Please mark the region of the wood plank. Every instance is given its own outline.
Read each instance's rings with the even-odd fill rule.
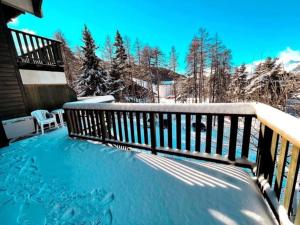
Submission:
[[[230,133],[229,146],[228,159],[233,161],[235,160],[236,150],[237,133],[238,129],[238,116],[231,116],[231,122]]]
[[[128,142],[129,142],[128,131],[127,116],[127,115],[126,111],[123,111],[123,117],[124,125],[125,137],[125,141]]]
[[[211,142],[212,126],[212,115],[207,115],[207,119],[206,132],[206,147],[205,152],[210,154],[211,152]]]
[[[105,143],[106,141],[107,135],[107,131],[105,123],[104,115],[104,111],[100,111],[99,113],[100,121],[101,130],[102,138],[102,142]]]
[[[123,138],[122,128],[121,117],[120,111],[117,111],[117,119],[118,127],[119,139],[117,140],[121,141],[124,141]]]
[[[224,116],[222,115],[218,115],[218,120],[217,137],[216,154],[222,155],[223,144],[224,128]]]
[[[251,133],[252,120],[252,116],[245,116],[244,125],[243,139],[242,148],[242,157],[247,158],[248,158],[249,153],[249,149]]]
[[[164,124],[163,117],[163,113],[159,113],[159,131],[160,135],[159,133],[160,139],[160,146],[163,147],[164,147]]]
[[[199,114],[196,114],[196,129],[195,138],[196,136],[195,141],[195,150],[196,152],[200,152],[201,150],[201,117],[203,117]]]
[[[113,111],[111,111],[112,120],[113,130],[114,139],[117,140],[118,140],[117,135],[116,123],[115,112]]]
[[[295,191],[295,187],[297,180],[297,176],[299,169],[299,165],[300,159],[299,161],[300,150],[297,146],[293,146],[292,149],[292,153],[291,160],[287,177],[287,183],[284,198],[284,202],[283,204],[285,208],[288,212],[288,215],[291,209],[292,204]]]
[[[150,127],[151,143],[151,150],[152,154],[156,154],[155,155],[157,154],[156,149],[156,133],[155,124],[154,117],[154,113],[150,112],[149,115],[150,113]]]
[[[105,115],[107,127],[108,139],[112,139],[112,135],[111,130],[112,126],[111,125],[111,113],[109,111],[105,111]]]
[[[274,187],[274,191],[276,195],[277,198],[280,199],[280,197],[282,186],[283,179],[284,175],[284,171],[286,163],[288,150],[289,146],[289,142],[284,138],[282,138],[281,143],[281,149],[279,155],[278,163],[277,168],[277,174]]]
[[[268,172],[268,173],[267,177],[270,185],[272,186],[273,177],[274,173],[274,171],[276,160],[277,151],[279,135],[277,133],[273,132],[272,140],[271,145],[271,161],[270,166],[267,172]]]

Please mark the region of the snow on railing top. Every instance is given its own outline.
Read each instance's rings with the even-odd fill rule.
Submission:
[[[86,102],[71,102],[65,104],[64,107],[66,109],[93,109],[106,110],[127,111],[156,112],[189,113],[217,114],[234,115],[255,115],[255,111],[253,105],[254,103],[220,103],[198,104],[170,104],[148,103],[105,103],[97,104]]]
[[[97,96],[85,97],[81,97],[80,96],[79,101],[73,102],[72,103],[80,104],[85,103],[107,103],[114,102],[115,100],[115,98],[111,95],[107,95],[105,96]]]
[[[279,134],[293,144],[298,145],[296,146],[300,147],[300,119],[297,118],[281,111],[270,106],[264,104],[258,103],[260,104],[254,104],[255,108],[257,119],[270,128],[275,132]]]

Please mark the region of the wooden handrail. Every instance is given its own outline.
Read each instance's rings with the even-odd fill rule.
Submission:
[[[296,215],[292,204],[294,200],[295,188],[300,161],[300,120],[281,111],[267,105],[259,103],[184,104],[147,104],[70,102],[63,105],[66,111],[69,136],[74,137],[95,140],[120,146],[147,150],[154,154],[160,153],[235,165],[252,169],[257,178],[257,183],[270,205],[276,217],[281,224],[290,224],[294,217],[300,221],[300,206]],[[255,163],[249,160],[249,150],[250,140],[253,135],[252,123],[255,119],[260,122]],[[223,147],[225,135],[224,128],[225,120],[230,122],[230,129],[227,150]],[[201,148],[201,121],[205,123],[206,128],[204,132],[206,136],[205,148]],[[237,154],[237,138],[238,130],[242,131],[240,154]],[[192,128],[195,124],[195,138],[192,151],[191,147],[191,136]],[[212,149],[212,130],[214,130],[216,143],[215,149]],[[185,148],[181,143],[185,137]],[[176,136],[176,145],[172,140]],[[286,185],[282,182],[286,177]],[[283,204],[279,203],[282,198]],[[167,135],[164,134],[167,128]],[[182,133],[183,125],[185,129]],[[194,121],[192,125],[192,116]]]

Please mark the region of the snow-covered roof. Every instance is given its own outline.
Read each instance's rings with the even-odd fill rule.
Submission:
[[[115,98],[111,95],[107,95],[105,96],[97,96],[85,97],[81,97],[80,96],[79,101],[73,103],[107,103],[115,101]]]

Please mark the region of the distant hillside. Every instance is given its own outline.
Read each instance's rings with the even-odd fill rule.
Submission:
[[[155,83],[157,83],[158,78],[160,78],[160,81],[172,81],[172,80],[180,78],[180,77],[184,75],[182,75],[177,73],[173,73],[171,70],[164,68],[158,68],[152,67],[151,70],[154,82]],[[156,76],[158,75],[159,77]]]

